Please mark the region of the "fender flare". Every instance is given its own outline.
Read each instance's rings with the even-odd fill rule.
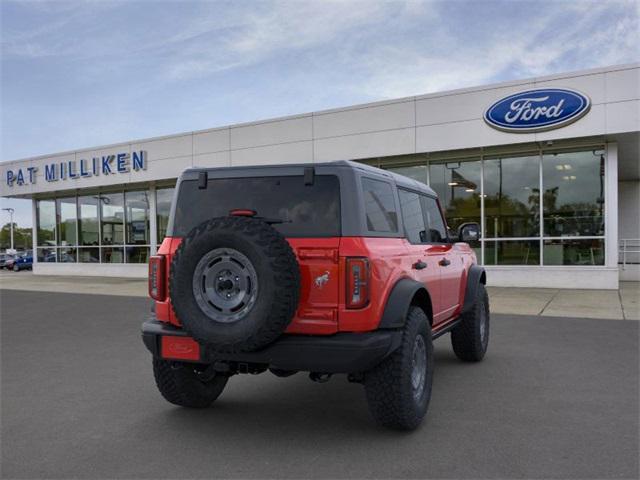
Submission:
[[[408,312],[414,298],[418,295],[418,300],[417,304],[425,310],[430,322],[432,322],[432,307],[430,295],[424,284],[408,278],[402,278],[393,287],[387,300],[381,320],[378,327],[380,329],[388,329],[401,328],[404,326]]]
[[[480,284],[486,285],[486,274],[485,269],[475,264],[470,267],[467,277],[467,283],[465,291],[465,297],[461,314],[465,314],[472,310],[476,297],[479,283]]]

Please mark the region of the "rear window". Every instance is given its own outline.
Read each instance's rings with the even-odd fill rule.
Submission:
[[[398,231],[397,214],[395,210],[395,202],[392,188],[390,184],[385,182],[362,177],[362,183],[364,198],[367,229],[372,232],[381,232],[392,233]]]
[[[203,222],[215,217],[228,216],[230,211],[236,209],[248,209],[256,211],[258,216],[270,219],[279,219],[285,223],[273,223],[273,227],[287,237],[323,237],[340,236],[340,190],[338,177],[332,175],[316,175],[313,185],[305,185],[303,176],[266,177],[217,179],[209,179],[207,189],[199,189],[197,180],[183,181],[180,186],[174,221],[173,236],[184,236],[193,228]]]

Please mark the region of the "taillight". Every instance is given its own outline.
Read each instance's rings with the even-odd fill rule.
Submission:
[[[161,255],[157,255],[155,256],[151,256],[149,262],[149,283],[148,287],[149,291],[149,296],[155,300],[160,301],[165,301],[165,256]]]
[[[369,283],[370,275],[369,262],[367,258],[359,257],[350,257],[346,259],[346,284],[347,288],[346,297],[346,307],[351,309],[364,308],[369,302],[370,292]]]

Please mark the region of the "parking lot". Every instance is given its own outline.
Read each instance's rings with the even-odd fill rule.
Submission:
[[[426,422],[416,433],[397,433],[375,427],[368,413],[362,388],[338,377],[323,385],[310,382],[303,373],[284,380],[270,375],[233,377],[219,401],[206,411],[183,410],[166,403],[154,388],[149,355],[139,338],[139,326],[149,308],[148,300],[137,297],[1,290],[1,396],[2,478],[193,478],[216,477],[257,478],[352,478],[375,477],[456,478],[638,478],[639,321],[494,315],[488,358],[481,364],[462,364],[453,357],[447,335],[436,342],[436,371],[432,401]]]

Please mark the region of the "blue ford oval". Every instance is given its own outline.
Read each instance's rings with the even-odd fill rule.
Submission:
[[[547,130],[560,127],[577,120],[588,112],[591,102],[587,96],[575,90],[563,89],[536,89],[522,92],[506,97],[498,101],[486,110],[484,118],[489,125],[500,130],[512,132],[524,132],[528,133],[538,131]]]

